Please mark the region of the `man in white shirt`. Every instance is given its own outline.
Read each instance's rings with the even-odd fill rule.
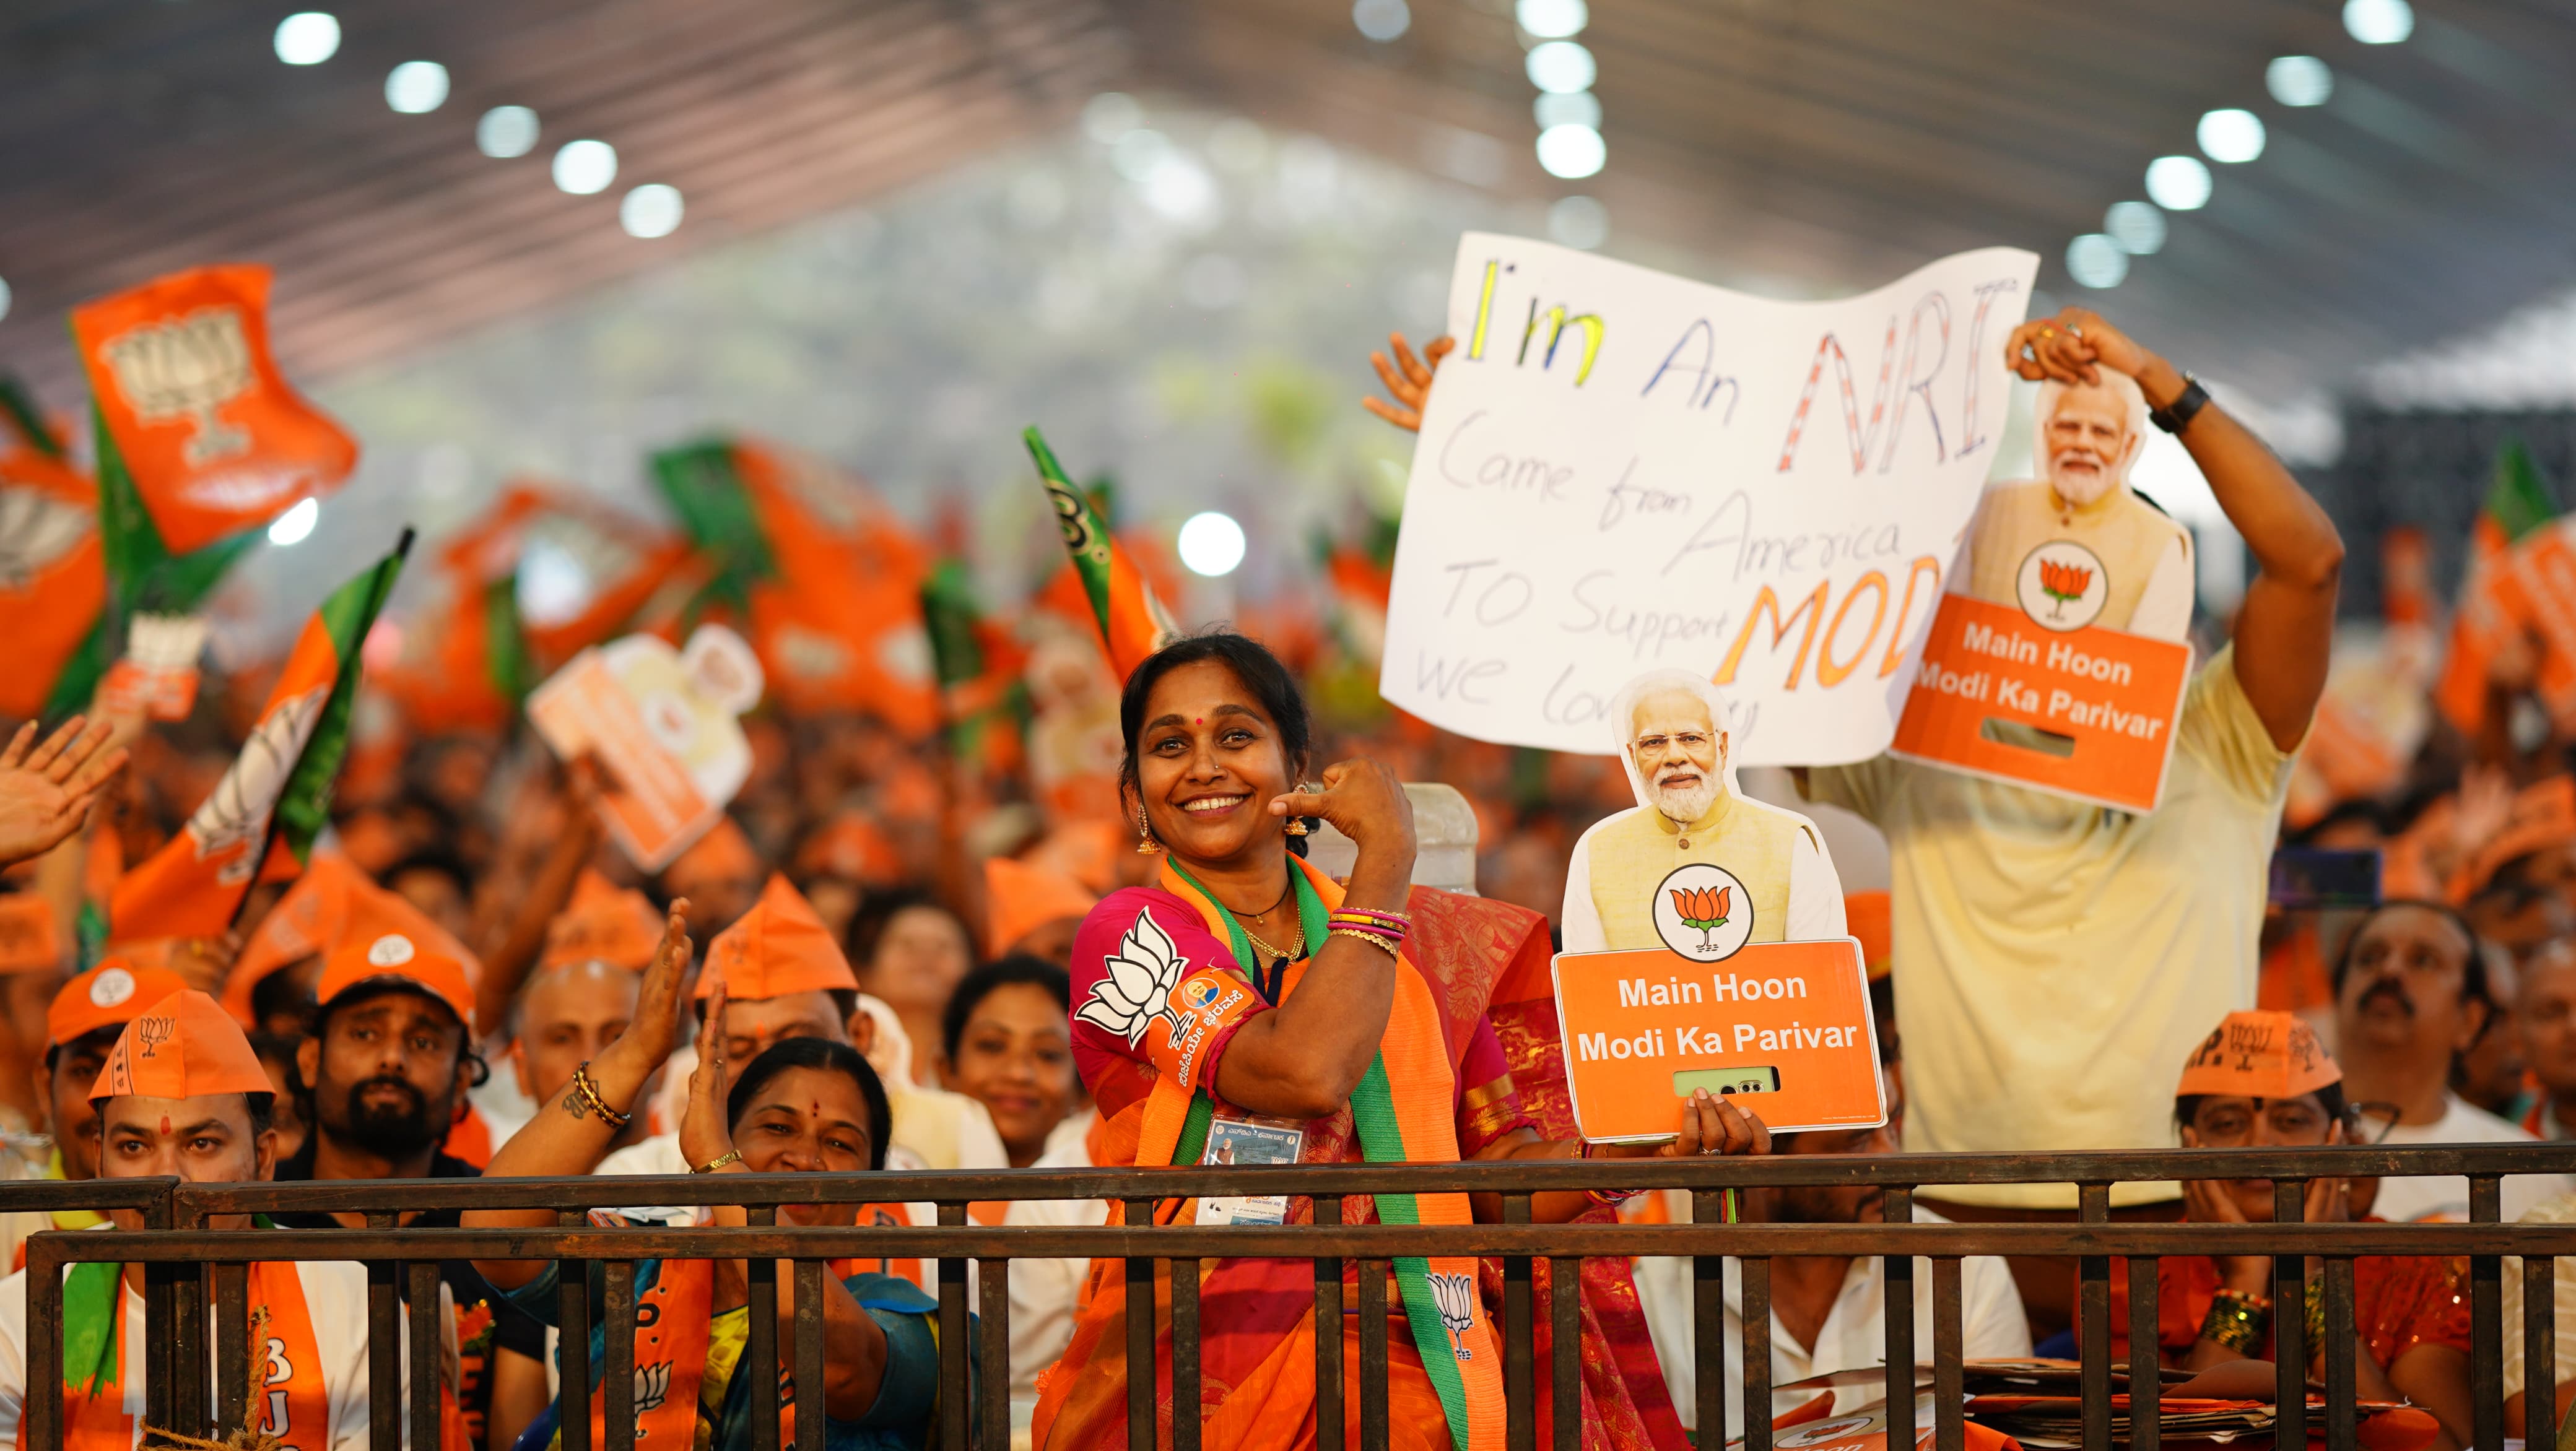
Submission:
[[[2441,904],[2403,901],[2381,905],[2356,925],[2334,969],[2337,1056],[2344,1065],[2347,1097],[2370,1119],[2375,1108],[2382,1123],[2393,1109],[2396,1121],[2379,1142],[2391,1145],[2499,1143],[2532,1140],[2525,1130],[2463,1101],[2447,1086],[2454,1058],[2474,1042],[2494,1010],[2480,945],[2461,914]],[[2467,1220],[2470,1190],[2465,1177],[2418,1176],[2381,1180],[2373,1211],[2387,1221]],[[2576,1186],[2564,1175],[2521,1175],[2502,1181],[2502,1215],[2507,1221]]]
[[[1814,1375],[1883,1365],[1886,1350],[1885,1265],[1881,1257],[1779,1257],[1771,1263],[1771,1384],[1776,1387]],[[1685,1258],[1636,1260],[1634,1272],[1649,1332],[1683,1426],[1697,1429],[1696,1346],[1693,1329],[1691,1262]],[[1992,1255],[1962,1259],[1962,1346],[1965,1359],[2026,1358],[2033,1348],[2023,1305],[2007,1262]],[[1867,1186],[1750,1189],[1743,1193],[1743,1220],[1776,1223],[1860,1223],[1880,1220],[1885,1191]],[[1724,1363],[1728,1440],[1742,1434],[1741,1386],[1743,1334],[1740,1265],[1731,1257],[1723,1263]],[[1892,1123],[1877,1129],[1775,1135],[1775,1154],[1894,1154],[1897,1130]],[[1933,1343],[1931,1260],[1915,1259],[1915,1343],[1920,1363],[1929,1364]],[[1817,1392],[1775,1392],[1769,1414],[1781,1415],[1813,1400]],[[1917,1205],[1914,1222],[1949,1222]]]
[[[1800,814],[1747,797],[1733,780],[1729,710],[1717,687],[1693,672],[1663,669],[1639,677],[1626,685],[1607,716],[1638,805],[1597,822],[1578,840],[1569,863],[1561,927],[1563,951],[1576,952],[1682,946],[1656,926],[1666,884],[1709,891],[1717,922],[1732,918],[1735,931],[1718,933],[1719,945],[1840,938],[1846,930],[1841,885],[1814,825]],[[1695,865],[1701,870],[1678,880],[1676,875]]]

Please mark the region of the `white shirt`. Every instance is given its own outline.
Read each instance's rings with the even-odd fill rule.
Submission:
[[[1832,863],[1823,855],[1814,830],[1794,832],[1789,855],[1789,888],[1784,941],[1810,941],[1846,936],[1847,926],[1841,883]],[[1570,953],[1607,950],[1608,943],[1591,890],[1588,846],[1593,833],[1624,815],[1624,811],[1599,821],[1577,841],[1569,860],[1565,898],[1560,917],[1562,951]],[[1756,806],[1804,821],[1803,816],[1753,801]]]
[[[1772,1383],[1775,1387],[1815,1375],[1885,1364],[1884,1264],[1881,1258],[1865,1256],[1852,1259],[1842,1287],[1810,1347],[1799,1345],[1774,1312],[1771,1318]],[[1691,1260],[1657,1257],[1636,1259],[1633,1269],[1649,1333],[1682,1424],[1696,1430],[1696,1369]],[[1969,1256],[1962,1259],[1963,1359],[2025,1358],[2032,1346],[2022,1301],[2005,1260],[1994,1256]],[[1724,1374],[1730,1389],[1742,1385],[1742,1293],[1739,1261],[1729,1257],[1723,1264]],[[1933,1344],[1932,1261],[1917,1257],[1914,1282],[1915,1344],[1920,1363],[1929,1364]],[[1815,1392],[1774,1392],[1771,1415],[1778,1416],[1813,1400]],[[1742,1396],[1731,1389],[1726,1405],[1728,1439],[1742,1435]],[[1913,1210],[1915,1223],[1949,1223],[1919,1204]]]
[[[1010,1324],[1012,1400],[1015,1427],[1026,1424],[1036,1400],[1035,1378],[1060,1358],[1070,1341],[1079,1300],[1093,1261],[1087,1258],[1023,1258],[1010,1261]],[[1011,1201],[1002,1221],[1007,1226],[1098,1226],[1106,1223],[1108,1207],[1104,1200]],[[1098,1117],[1094,1109],[1060,1122],[1032,1169],[1091,1168],[1086,1136]]]
[[[365,1269],[353,1262],[299,1262],[295,1265],[311,1320],[329,1411],[327,1441],[317,1445],[289,1427],[290,1442],[304,1451],[367,1451],[370,1442],[369,1361]],[[0,1445],[15,1446],[20,1435],[27,1376],[27,1271],[21,1270],[0,1281]],[[125,1354],[138,1355],[145,1342],[143,1298],[128,1285],[123,1294]],[[125,1413],[132,1418],[138,1446],[143,1432],[145,1380],[138,1363],[124,1367]],[[409,1416],[400,1417],[405,1445],[409,1444]]]
[[[2391,1222],[2424,1221],[2467,1222],[2470,1209],[2468,1180],[2464,1177],[2419,1176],[2381,1179],[2372,1213]],[[2430,1125],[2397,1124],[2382,1141],[2386,1146],[2531,1142],[2535,1137],[2514,1124],[2470,1104],[2446,1091],[2444,1117]],[[2516,1221],[2546,1201],[2576,1190],[2576,1181],[2565,1175],[2508,1175],[2501,1180],[2501,1215],[2505,1221]]]

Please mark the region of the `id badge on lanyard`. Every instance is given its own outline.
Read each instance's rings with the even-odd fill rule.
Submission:
[[[1206,1147],[1200,1162],[1203,1166],[1287,1164],[1297,1163],[1302,1143],[1302,1129],[1293,1123],[1279,1120],[1217,1120],[1209,1125]],[[1196,1223],[1200,1225],[1278,1225],[1285,1222],[1288,1197],[1280,1195],[1209,1196],[1198,1201]]]

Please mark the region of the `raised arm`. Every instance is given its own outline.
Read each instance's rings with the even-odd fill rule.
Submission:
[[[2201,407],[2178,435],[2255,559],[2259,572],[2249,586],[2235,622],[2235,672],[2277,748],[2291,751],[2302,741],[2326,682],[2344,546],[2331,520],[2266,446],[2214,402]],[[2162,411],[2183,396],[2189,381],[2173,366],[2088,310],[2069,307],[2052,318],[2033,320],[2016,329],[2007,345],[2007,360],[2026,380],[2097,381],[2097,365],[2135,378],[2151,407]]]
[[[676,1041],[682,1005],[681,986],[692,952],[686,921],[686,899],[672,901],[657,956],[645,973],[635,1013],[623,1033],[583,1069],[599,1101],[620,1114],[635,1112],[644,1083],[668,1058]],[[485,1177],[573,1177],[593,1172],[619,1127],[600,1114],[577,1080],[556,1103],[540,1107],[535,1116],[494,1153]],[[463,1227],[551,1227],[556,1221],[552,1210],[469,1209],[460,1216]],[[545,1261],[477,1261],[477,1269],[499,1289],[521,1287],[542,1272]]]
[[[1349,936],[1330,935],[1311,946],[1311,964],[1298,990],[1276,1009],[1255,1015],[1237,1031],[1217,1064],[1217,1095],[1257,1114],[1302,1119],[1328,1116],[1344,1106],[1378,1052],[1394,1002],[1395,960],[1380,948]],[[1324,791],[1287,793],[1270,804],[1273,815],[1319,816],[1353,839],[1358,849],[1344,899],[1347,907],[1403,913],[1409,897],[1416,842],[1409,799],[1391,769],[1373,760],[1339,762],[1323,771]]]
[[[26,722],[0,749],[0,868],[40,855],[68,839],[80,827],[103,785],[126,763],[128,753],[122,745],[110,746],[111,722],[104,717],[91,722],[75,715],[39,743],[34,722]]]

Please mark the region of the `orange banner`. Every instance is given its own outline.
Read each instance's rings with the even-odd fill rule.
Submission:
[[[302,498],[337,489],[356,464],[356,443],[287,384],[270,352],[267,323],[270,269],[253,264],[194,268],[73,309],[71,323],[104,429],[170,554],[184,554],[270,520]]]
[[[2150,813],[2158,803],[2191,665],[2189,646],[2093,627],[2051,632],[2019,609],[1951,593],[1944,597],[1926,638],[1921,665],[1889,751],[1894,755],[2124,810]]]
[[[1696,962],[1666,948],[1557,955],[1553,975],[1570,1095],[1579,1131],[1590,1142],[1629,1142],[1672,1138],[1678,1125],[1679,1100],[1700,1087],[1731,1095],[1775,1131],[1875,1126],[1887,1119],[1860,943],[1848,938],[1749,945],[1716,962]]]

